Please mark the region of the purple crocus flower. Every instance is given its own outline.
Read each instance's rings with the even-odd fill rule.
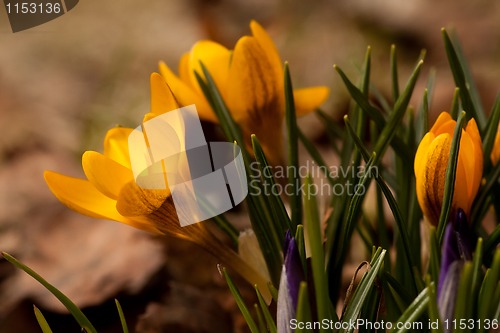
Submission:
[[[441,319],[446,320],[452,320],[453,316],[458,284],[464,262],[472,259],[472,250],[473,248],[472,233],[467,222],[466,216],[463,210],[459,209],[456,216],[455,220],[448,224],[445,230],[442,252],[442,258],[439,279],[437,289],[438,306],[440,311]]]
[[[300,257],[296,242],[292,236],[290,231],[288,230],[285,236],[285,242],[283,251],[284,255],[284,263],[281,274],[277,305],[277,333],[293,332],[290,326],[290,320],[295,318],[295,312],[297,305],[300,282],[304,280],[304,276]]]

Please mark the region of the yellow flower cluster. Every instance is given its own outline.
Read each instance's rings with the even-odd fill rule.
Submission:
[[[151,111],[144,116],[144,122],[166,112],[188,105],[195,104],[201,118],[210,121],[217,120],[195,77],[195,71],[201,74],[200,61],[206,66],[213,77],[236,122],[240,125],[247,139],[254,133],[258,135],[269,156],[279,156],[282,149],[281,129],[284,113],[283,67],[273,42],[261,26],[252,21],[251,28],[253,35],[242,37],[231,51],[212,41],[199,41],[180,61],[180,76],[174,75],[164,63],[159,64],[161,74],[153,73],[150,78],[151,90]],[[51,171],[45,171],[45,179],[50,189],[59,200],[71,209],[88,216],[113,220],[156,234],[180,237],[198,244],[217,256],[223,263],[236,270],[251,283],[259,285],[262,293],[269,299],[267,284],[269,277],[251,267],[238,255],[214,237],[203,222],[184,227],[180,226],[169,190],[150,190],[141,188],[136,184],[131,167],[128,143],[128,136],[134,129],[119,127],[108,131],[104,141],[104,153],[88,151],[83,154],[82,163],[86,179],[73,178]],[[294,96],[298,115],[306,114],[320,105],[329,94],[325,86],[294,91]]]

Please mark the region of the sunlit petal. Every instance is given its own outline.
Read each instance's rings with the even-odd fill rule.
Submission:
[[[175,99],[170,89],[164,79],[160,74],[156,73],[152,73],[150,77],[151,97],[151,113],[158,115],[162,114],[169,111],[179,108],[178,104]]]
[[[130,157],[128,147],[128,138],[133,129],[129,128],[118,127],[108,130],[108,131],[104,140],[104,155],[109,158],[130,169],[131,168],[130,161]]]
[[[160,73],[165,79],[172,91],[180,105],[181,106],[185,106],[195,104],[200,118],[214,122],[217,122],[217,118],[209,105],[206,99],[189,85],[185,82],[180,80],[170,69],[164,62],[160,62],[159,67]]]
[[[231,53],[228,49],[221,45],[212,41],[205,40],[197,42],[192,48],[189,54],[189,64],[190,70],[189,75],[191,83],[191,86],[195,88],[200,95],[202,91],[198,84],[195,74],[195,72],[204,77],[200,62],[206,67],[211,75],[220,91],[225,91],[228,75],[229,65],[231,57]]]
[[[272,117],[269,119],[270,114],[282,114],[282,97],[279,88],[278,80],[282,80],[282,77],[277,77],[274,73],[272,65],[267,59],[264,51],[262,47],[255,38],[249,37],[242,37],[237,43],[233,54],[228,81],[232,83],[227,87],[226,100],[235,120],[240,122],[246,118],[250,118],[253,124],[259,124],[268,121],[272,121]]]
[[[296,111],[297,116],[302,116],[307,114],[313,111],[326,101],[328,97],[329,93],[329,89],[324,86],[319,86],[317,87],[313,87],[298,89],[294,89],[294,100]]]
[[[96,189],[105,195],[115,200],[118,198],[121,188],[127,183],[133,180],[133,175],[130,169],[129,169],[107,157],[99,153],[91,151],[86,151],[82,157],[82,165],[86,176]]]

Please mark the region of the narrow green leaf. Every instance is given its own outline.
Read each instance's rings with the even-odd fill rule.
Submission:
[[[419,131],[417,133],[417,138],[416,142],[418,143],[428,131],[429,125],[428,116],[429,114],[430,104],[432,100],[436,78],[436,70],[431,69],[429,75],[423,97],[423,101],[418,111],[419,115],[418,120],[418,127]]]
[[[458,286],[456,300],[455,305],[455,309],[454,318],[473,318],[472,284],[473,268],[472,262],[465,262],[462,271],[460,279]],[[465,329],[461,329],[458,326],[453,332],[468,332],[470,331]]]
[[[369,96],[370,83],[371,71],[371,47],[369,46],[368,45],[367,50],[365,56],[364,67],[364,71],[363,75],[361,88],[364,95],[368,98]]]
[[[307,283],[303,281],[300,284],[297,304],[296,315],[297,322],[301,322],[303,323],[312,321],[311,308],[310,302],[309,300]],[[295,331],[295,333],[313,333],[313,330],[307,329],[308,328],[301,329],[299,326]]]
[[[273,219],[276,223],[269,224],[273,232],[277,233],[280,240],[280,244],[284,244],[284,236],[287,229],[294,230],[282,200],[278,193],[272,190],[262,194],[268,202],[271,209]],[[266,157],[259,141],[257,137],[254,134],[251,136],[252,144],[257,164],[261,174],[261,178],[266,188],[274,189],[275,185],[274,176],[267,170],[271,170]],[[282,226],[279,230],[275,230],[278,226]]]
[[[350,301],[349,301],[342,319],[343,322],[347,322],[354,321],[357,319],[366,299],[373,287],[375,280],[384,261],[386,251],[378,248],[374,255],[370,264],[371,268],[367,273],[365,273],[361,281],[358,285]],[[351,328],[344,332],[351,332],[354,330]]]
[[[206,81],[203,80],[203,78],[199,73],[195,72],[195,75],[199,84],[212,107],[228,140],[237,142],[241,145],[244,141],[242,135],[241,129],[232,117],[211,75],[205,65],[200,61],[201,68]],[[249,160],[247,151],[246,151],[245,147],[241,147],[243,159],[247,162]]]
[[[439,312],[437,301],[435,283],[431,282],[431,279],[429,275],[427,275],[425,281],[429,296],[429,318],[431,322],[438,322],[438,328],[431,328],[431,333],[442,333],[443,329]]]
[[[411,254],[410,241],[406,224],[403,218],[398,205],[391,191],[379,173],[375,171],[374,177],[383,193],[391,209],[403,241],[403,247],[407,261],[409,271],[412,272],[414,266],[414,261]],[[348,131],[351,135],[356,145],[360,151],[367,165],[370,159],[370,155],[359,138],[354,131],[346,115],[344,118]],[[417,290],[417,285],[415,281],[414,285]]]
[[[255,288],[260,308],[261,311],[264,317],[267,329],[268,332],[272,333],[276,333],[277,331],[276,324],[269,310],[265,301],[262,296],[262,295],[258,289],[259,288]]]
[[[306,149],[313,159],[318,165],[318,166],[325,176],[329,183],[333,185],[337,182],[331,175],[329,171],[330,171],[330,169],[316,148],[313,143],[311,143],[309,139],[304,135],[300,129],[298,129],[298,135],[301,141]]]
[[[494,256],[493,263],[490,269],[488,269],[484,278],[479,292],[478,303],[478,313],[477,318],[483,320],[488,319],[492,319],[494,314],[495,308],[496,303],[498,303],[498,298],[496,299],[491,295],[495,295],[495,290],[499,284],[500,278],[500,249],[497,249]]]
[[[484,254],[488,254],[494,250],[500,242],[500,224],[497,224],[497,225],[493,231],[489,236],[484,243]]]
[[[127,333],[129,332],[125,317],[122,309],[121,305],[117,299],[115,299],[115,302],[119,316],[123,332],[123,333]]]
[[[260,332],[267,332],[267,329],[264,317],[263,316],[262,312],[258,304],[254,303],[253,308],[254,306],[254,311],[256,315],[257,319],[257,322],[259,329]]]
[[[429,299],[429,293],[427,287],[420,292],[420,293],[396,322],[403,323],[402,327],[398,327],[395,324],[394,327],[391,331],[391,333],[399,333],[421,331],[423,330],[423,323],[417,322],[417,321],[422,315],[428,307]],[[418,324],[422,324],[421,326]]]
[[[45,318],[39,309],[35,306],[34,305],[34,310],[35,316],[40,327],[43,333],[52,333],[52,331],[50,327]]]
[[[234,298],[249,328],[252,333],[259,333],[258,327],[254,320],[241,295],[238,289],[232,280],[227,272],[226,268],[222,268],[221,273],[225,279],[230,291]]]
[[[378,156],[375,164],[378,164],[378,160],[382,157],[386,149],[390,143],[396,132],[397,127],[400,126],[401,121],[406,111],[422,67],[424,61],[420,60],[412,73],[404,90],[394,105],[394,109],[389,118],[386,125],[383,129],[374,147],[374,150]]]
[[[38,274],[30,268],[23,264],[13,257],[6,252],[2,252],[2,256],[8,261],[18,268],[22,270],[32,277],[45,287],[49,291],[65,306],[75,319],[81,327],[85,329],[91,333],[98,333],[94,327],[88,319],[83,313],[72,301],[56,288],[45,280]]]
[[[385,120],[384,118],[378,109],[371,105],[369,101],[363,92],[358,88],[349,80],[344,72],[336,65],[334,65],[334,68],[340,76],[348,90],[348,91],[353,99],[362,110],[368,114],[371,119],[375,121],[375,122],[379,128],[383,128],[385,124]]]
[[[390,63],[391,79],[392,87],[392,91],[393,101],[396,101],[399,97],[399,85],[398,78],[397,63],[396,46],[393,44],[392,46],[391,44]]]
[[[458,156],[460,145],[460,140],[465,122],[466,118],[466,113],[462,110],[457,120],[451,145],[450,154],[446,171],[445,185],[443,203],[438,224],[437,233],[439,242],[441,245],[444,234],[445,227],[448,221],[451,210],[453,196],[456,176],[456,172],[458,161]]]
[[[460,89],[457,87],[454,92],[450,109],[450,114],[452,118],[456,120],[458,118],[458,114],[460,107],[459,94],[460,96]]]
[[[485,178],[486,178],[486,182],[480,189],[477,195],[473,205],[471,215],[471,219],[474,229],[477,229],[480,225],[481,220],[482,222],[481,213],[488,208],[487,205],[489,205],[489,198],[492,193],[492,191],[500,178],[500,163],[497,163]]]
[[[340,150],[337,144],[336,140],[342,141],[345,135],[344,129],[339,126],[333,119],[320,109],[317,109],[315,113],[321,120],[326,129],[326,133],[328,136],[332,147],[335,152],[340,155]]]
[[[288,152],[288,165],[298,170],[298,129],[296,119],[296,112],[295,108],[293,90],[288,63],[285,63],[284,72],[285,102],[285,115],[287,132]],[[302,222],[302,199],[298,190],[300,187],[300,177],[295,177],[291,172],[288,182],[293,194],[290,198],[292,233],[295,233],[296,226]]]
[[[336,319],[334,314],[330,313],[330,302],[328,296],[328,287],[325,270],[325,261],[323,249],[323,239],[320,228],[320,222],[315,193],[310,192],[314,185],[311,177],[307,176],[305,181],[304,192],[304,204],[306,219],[305,227],[309,238],[309,243],[311,251],[312,270],[317,306],[318,321],[325,319]],[[320,328],[320,332],[326,332],[325,328]]]
[[[483,239],[478,237],[476,248],[473,257],[473,264],[471,282],[471,299],[477,299],[478,294],[481,282],[483,278],[482,274],[483,250]]]
[[[269,282],[268,284],[268,288],[272,297],[272,298],[276,303],[278,299],[278,290],[274,286],[273,284]]]
[[[495,139],[498,133],[498,126],[500,119],[500,93],[498,93],[496,97],[494,105],[486,127],[486,131],[484,132],[483,145],[484,160],[489,161],[492,150],[494,145]]]
[[[462,66],[469,93],[471,97],[472,102],[476,109],[478,113],[482,115],[483,118],[487,118],[485,112],[481,102],[481,98],[467,60],[465,56],[461,45],[457,35],[452,31],[450,36],[460,63]]]
[[[386,271],[384,271],[383,274],[383,278],[388,284],[401,301],[400,304],[401,309],[405,310],[412,301],[413,300],[409,292],[408,293],[408,288],[400,283],[396,278]]]
[[[298,224],[295,236],[295,240],[301,261],[302,266],[304,273],[305,276],[307,277],[308,272],[306,268],[307,266],[307,261],[305,243],[304,232],[304,228],[302,224]]]
[[[239,233],[237,229],[227,220],[223,214],[219,214],[221,215],[216,215],[211,218],[211,219],[215,225],[227,235],[231,241],[235,249],[236,248],[238,247],[238,241]]]
[[[271,209],[269,205],[260,194],[249,193],[246,200],[249,207],[249,212],[251,223],[258,240],[271,276],[272,282],[277,285],[279,281],[282,261],[281,256],[281,251],[282,243],[277,235],[269,235],[268,231],[269,223],[272,219]],[[195,72],[195,75],[202,90],[219,120],[221,126],[228,140],[240,143],[244,143],[241,130],[232,117],[212,77],[203,63],[200,63],[203,73],[204,79],[199,73]],[[250,174],[251,170],[250,166],[250,157],[245,147],[240,146],[247,173],[248,181],[252,181]],[[258,181],[257,188],[259,193],[263,193],[262,184]],[[254,190],[254,186],[250,186],[249,191]]]
[[[483,130],[486,123],[486,119],[484,113],[480,112],[473,101],[469,87],[471,86],[471,82],[467,82],[464,71],[464,64],[460,60],[456,50],[446,30],[443,27],[442,33],[449,64],[454,78],[455,83],[460,90],[460,94],[464,110],[470,113],[476,120],[481,131]]]
[[[431,226],[429,233],[429,244],[430,248],[429,261],[429,268],[428,272],[433,282],[437,283],[439,279],[440,265],[440,259],[441,255],[439,246],[436,234],[436,230],[434,226]]]

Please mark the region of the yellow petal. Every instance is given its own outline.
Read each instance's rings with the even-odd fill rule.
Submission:
[[[189,66],[190,53],[189,52],[182,55],[179,62],[179,76],[182,81],[186,83],[191,83],[190,80],[191,82],[190,74],[191,70]],[[192,89],[195,86],[191,86]]]
[[[283,64],[280,58],[279,53],[274,43],[271,38],[265,30],[260,24],[253,20],[250,22],[250,27],[253,35],[266,53],[268,59],[277,75],[283,75]],[[283,82],[283,80],[280,81]]]
[[[454,210],[461,208],[468,216],[472,202],[470,194],[471,182],[471,170],[467,169],[468,160],[460,157],[457,163],[456,175],[454,191],[452,206]],[[443,191],[444,194],[444,188]]]
[[[294,89],[294,99],[296,111],[297,116],[302,116],[307,114],[313,111],[326,101],[325,100],[328,98],[329,93],[329,89],[324,86],[319,86],[317,87],[311,87],[299,89]]]
[[[151,95],[151,113],[158,115],[162,114],[169,111],[179,108],[179,107],[170,89],[164,79],[160,74],[156,73],[152,73],[150,77]]]
[[[120,192],[120,191],[124,185],[133,180],[133,175],[131,170],[103,155],[99,153],[91,151],[86,151],[82,157],[82,163],[85,174],[89,181],[95,186],[98,191],[111,198],[117,200]]]
[[[425,166],[417,176],[417,197],[423,212],[432,224],[436,225],[439,219],[444,194],[445,176],[451,143],[451,136],[445,133],[438,136],[430,143],[425,159]]]
[[[283,101],[284,97],[282,93],[279,89],[282,75],[276,75],[276,71],[268,59],[265,52],[259,43],[255,38],[246,36],[239,39],[236,45],[233,55],[228,80],[230,83],[227,88],[227,92],[224,96],[234,118],[237,122],[245,120],[247,117],[253,119],[253,123],[257,124],[266,121],[272,121],[272,114],[282,115]]]
[[[198,94],[203,94],[195,75],[195,71],[202,77],[204,77],[200,62],[202,62],[209,72],[218,87],[219,91],[225,91],[227,79],[229,69],[229,65],[231,57],[231,53],[228,49],[221,45],[212,41],[204,40],[196,43],[191,49],[189,56],[189,68],[190,70],[188,74],[191,82],[191,86],[197,90]]]
[[[423,138],[420,143],[417,149],[415,156],[414,165],[414,169],[416,177],[421,174],[424,169],[427,162],[427,153],[430,145],[433,140],[434,140],[435,136],[432,132],[428,132]]]
[[[130,161],[130,157],[128,147],[128,138],[133,129],[120,127],[117,127],[112,129],[108,130],[104,142],[104,155],[109,158],[119,163],[125,167],[129,169],[131,168]]]
[[[462,184],[461,189],[463,189],[467,195],[472,197],[474,182],[474,175],[476,171],[475,168],[476,164],[474,160],[475,152],[475,148],[472,140],[470,136],[467,132],[463,131],[460,141],[459,154],[459,160],[463,165],[464,169],[468,172],[464,174],[465,178],[460,178]],[[457,180],[458,178],[458,172],[457,174]]]
[[[444,125],[450,122],[450,121],[453,122],[455,121],[451,118],[451,115],[447,112],[442,112],[438,117],[430,130],[430,132],[434,133],[437,135],[445,132],[439,129]],[[450,132],[453,133],[453,132],[454,131]]]
[[[467,125],[465,132],[470,136],[472,143],[473,148],[469,157],[474,162],[474,166],[470,173],[470,177],[472,177],[472,189],[470,194],[471,198],[471,202],[472,202],[479,188],[481,182],[483,170],[483,158],[482,141],[475,120],[471,119]]]
[[[190,87],[188,83],[181,81],[170,69],[164,62],[160,62],[159,67],[161,75],[163,76],[168,84],[177,100],[181,106],[187,106],[193,104],[195,104],[199,115],[202,119],[214,122],[217,122],[217,118],[206,100],[203,95],[200,94]]]

